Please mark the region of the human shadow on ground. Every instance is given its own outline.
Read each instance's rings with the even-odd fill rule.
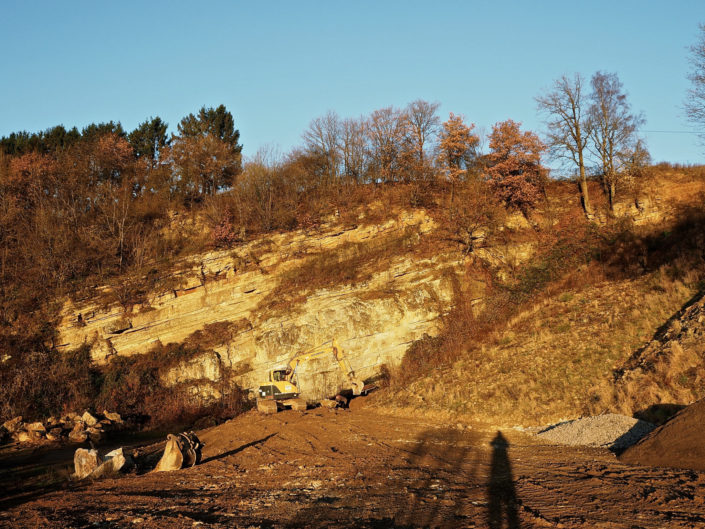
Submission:
[[[491,443],[492,449],[492,456],[489,477],[487,487],[488,504],[487,517],[488,526],[492,529],[518,529],[520,525],[518,511],[518,502],[511,465],[508,454],[509,443],[499,430]]]
[[[437,428],[428,430],[419,435],[412,445],[394,444],[397,455],[390,454],[391,459],[374,468],[369,466],[361,470],[357,478],[347,480],[345,494],[335,493],[324,502],[319,498],[301,498],[310,505],[298,511],[285,527],[344,527],[409,529],[422,527],[447,528],[481,526],[493,529],[519,529],[519,501],[517,496],[508,453],[509,443],[499,431],[490,443],[486,434],[454,428]]]

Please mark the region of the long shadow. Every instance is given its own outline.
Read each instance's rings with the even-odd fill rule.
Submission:
[[[449,528],[462,526],[469,521],[467,509],[473,498],[481,497],[481,482],[478,476],[482,455],[479,449],[481,441],[476,434],[448,428],[428,430],[421,435],[407,460],[407,471],[411,474],[412,480],[402,480],[402,484],[409,492],[394,517],[397,527],[444,527]]]
[[[519,512],[521,501],[518,497],[508,452],[509,443],[500,431],[490,443],[492,451],[486,449],[488,438],[483,434],[451,428],[427,430],[419,436],[411,449],[398,448],[400,454],[382,465],[389,471],[388,482],[380,484],[373,468],[369,483],[363,473],[356,483],[351,483],[346,495],[342,497],[338,494],[323,498],[309,498],[304,494],[298,502],[305,505],[283,527],[292,528],[315,528],[319,527],[408,529],[415,528],[448,528],[481,526],[493,529],[520,529]],[[350,497],[361,496],[361,500],[351,502]]]
[[[488,501],[487,524],[492,529],[516,529],[520,527],[518,511],[518,503],[511,466],[508,455],[509,443],[499,430],[490,444],[493,448],[489,480],[487,485]]]
[[[52,450],[47,447],[32,447],[19,450],[13,450],[9,447],[3,447],[0,457],[0,510],[5,510],[22,504],[49,493],[71,486],[67,481],[72,468],[73,449],[64,448]]]
[[[319,498],[297,513],[284,527],[290,528],[315,527],[410,529],[420,527],[451,528],[472,526],[472,521],[483,518],[485,484],[479,473],[488,453],[481,449],[481,437],[476,433],[450,428],[427,430],[420,435],[409,450],[399,448],[398,454],[383,464],[389,473],[385,482],[379,482],[379,468],[370,469],[372,473],[369,482],[364,469],[360,469],[361,476],[344,497]],[[350,498],[358,496],[359,500],[350,502]]]
[[[643,438],[653,431],[655,427],[642,423],[635,423],[629,430],[618,437],[609,448],[611,452],[618,456],[625,452],[628,448],[637,443]]]
[[[683,404],[676,404],[662,403],[660,404],[654,404],[647,407],[634,413],[634,417],[654,424],[658,426],[663,424],[669,420],[677,413],[687,406]]]
[[[255,446],[261,444],[265,442],[271,438],[277,435],[277,433],[273,433],[265,437],[251,442],[243,445],[237,448],[221,454],[213,456],[202,461],[201,464],[203,464],[220,459],[231,456],[240,452],[250,447]]]

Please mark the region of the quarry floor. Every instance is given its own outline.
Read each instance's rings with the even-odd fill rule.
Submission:
[[[441,424],[425,417],[383,415],[362,405],[349,410],[284,411],[269,417],[250,412],[223,424],[197,433],[206,444],[201,466],[168,473],[133,474],[94,482],[69,483],[62,479],[69,471],[74,447],[16,452],[0,451],[0,527],[85,528],[104,527],[184,528],[209,527],[293,528],[298,527],[354,528],[413,527],[503,527],[628,528],[705,527],[705,472],[622,465],[609,450],[541,445],[536,439],[518,431]]]

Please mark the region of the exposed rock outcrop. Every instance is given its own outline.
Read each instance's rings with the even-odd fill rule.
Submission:
[[[672,318],[645,347],[635,353],[629,361],[618,371],[615,383],[615,401],[625,414],[639,412],[650,406],[656,414],[661,407],[668,405],[687,405],[705,396],[705,293],[700,293],[690,304]],[[674,410],[663,408],[670,415]]]
[[[398,363],[410,343],[425,334],[436,335],[440,316],[450,309],[454,296],[454,275],[463,268],[462,255],[451,253],[419,257],[402,252],[388,257],[385,266],[375,268],[375,262],[364,263],[371,268],[362,281],[333,284],[298,295],[295,291],[282,300],[277,290],[283,282],[289,281],[313,259],[333,260],[346,267],[345,260],[335,261],[351,244],[378,247],[420,237],[434,228],[433,221],[422,212],[414,212],[380,225],[362,226],[342,231],[337,225],[315,234],[302,231],[276,235],[244,245],[232,251],[211,252],[180,273],[182,287],[176,290],[154,295],[148,306],[136,307],[127,315],[120,307],[101,310],[99,306],[66,304],[60,332],[60,349],[73,349],[85,343],[92,344],[91,354],[95,362],[104,363],[112,354],[131,355],[146,352],[157,344],[178,343],[211,325],[229,322],[232,326],[227,336],[200,356],[188,360],[165,373],[163,378],[170,384],[193,383],[200,391],[217,397],[216,387],[208,388],[208,381],[219,382],[226,370],[242,387],[254,387],[270,368],[284,363],[295,353],[323,343],[335,336],[346,351],[354,369],[362,378],[374,375],[383,363]]]

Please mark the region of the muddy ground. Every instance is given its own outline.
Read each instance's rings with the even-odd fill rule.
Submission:
[[[206,444],[201,466],[169,473],[134,474],[90,483],[67,483],[62,480],[69,472],[72,449],[29,452],[0,451],[0,527],[82,528],[105,527],[183,528],[202,527],[257,527],[265,528],[316,527],[344,528],[361,527],[507,527],[626,528],[705,527],[705,472],[631,466],[619,462],[613,454],[604,449],[548,446],[520,432],[451,426],[428,419],[382,415],[365,407],[351,411],[314,409],[304,413],[287,411],[268,417],[252,412],[198,434]]]

